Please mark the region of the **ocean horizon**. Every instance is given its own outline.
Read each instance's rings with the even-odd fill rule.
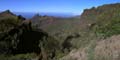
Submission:
[[[41,16],[47,15],[48,16],[61,17],[68,18],[66,17],[71,17],[76,16],[74,14],[70,13],[39,13],[27,12],[12,12],[17,15],[21,15],[26,18],[30,19],[31,18],[37,14],[39,14]]]

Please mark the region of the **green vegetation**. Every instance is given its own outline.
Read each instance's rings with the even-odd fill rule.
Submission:
[[[116,9],[116,10],[109,11],[108,13],[105,12],[98,16],[98,20],[96,24],[98,24],[94,27],[96,28],[96,33],[102,34],[103,35],[107,37],[108,36],[109,37],[113,35],[120,34],[120,20],[119,15],[120,13],[120,9]],[[119,11],[115,11],[118,10],[119,10]]]
[[[0,19],[0,28],[1,26],[0,31],[3,32],[4,32],[18,25],[21,21],[16,18],[18,17],[8,17],[6,18]]]

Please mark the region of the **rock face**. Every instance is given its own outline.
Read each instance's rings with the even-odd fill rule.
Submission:
[[[88,31],[92,30],[97,33],[105,36],[111,36],[115,34],[120,34],[119,29],[120,29],[119,26],[120,20],[118,19],[120,19],[119,15],[120,11],[119,7],[120,9],[120,3],[115,3],[117,4],[108,4],[96,7],[94,7],[90,9],[85,9],[83,13],[80,17],[80,22],[79,23],[80,29],[81,27],[83,31],[84,30]]]
[[[116,4],[106,4],[106,5],[98,6],[98,7],[93,7],[89,9],[85,9],[80,17],[80,22],[79,23],[80,25],[79,26],[84,29],[85,28],[85,29],[88,28],[90,24],[96,24],[96,23],[98,24],[98,23],[101,23],[101,22],[107,22],[113,20],[109,18],[113,18],[113,19],[118,18],[119,14],[118,14],[120,9],[119,8],[120,8],[120,3],[116,3]],[[100,22],[100,21],[102,21]],[[99,22],[98,21],[99,21]]]

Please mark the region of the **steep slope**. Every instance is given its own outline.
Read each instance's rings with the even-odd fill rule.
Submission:
[[[83,27],[87,30],[88,29],[93,29],[96,33],[101,34],[106,36],[110,36],[115,34],[119,34],[120,32],[119,33],[120,27],[119,26],[120,20],[119,15],[120,17],[119,13],[120,15],[120,8],[119,10],[120,6],[120,3],[115,3],[117,4],[109,4],[97,7],[96,8],[94,7],[90,9],[85,9],[82,15],[81,14],[80,28],[82,26]]]
[[[115,35],[111,37],[103,40],[97,41],[93,43],[92,43],[88,46],[84,48],[79,48],[81,49],[75,50],[75,49],[72,51],[66,56],[59,60],[119,60],[120,58],[120,43],[119,45],[120,39],[120,35]]]

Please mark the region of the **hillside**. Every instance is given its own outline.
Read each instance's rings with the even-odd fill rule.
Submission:
[[[7,10],[5,11],[0,13],[0,32],[4,32],[8,31],[12,28],[19,25],[24,19],[25,21],[25,18],[20,15],[18,16],[14,14],[11,12],[9,11],[11,10]]]
[[[90,9],[85,9],[83,13],[80,17],[79,27],[83,30],[80,31],[88,33],[83,35],[85,35],[84,39],[83,37],[80,37],[81,43],[79,41],[76,41],[80,43],[75,43],[77,44],[81,44],[78,46],[82,45],[83,46],[78,49],[73,49],[73,51],[72,51],[66,56],[59,60],[118,60],[120,59],[119,56],[120,56],[119,53],[119,46],[120,44],[118,43],[120,39],[119,40],[120,36],[119,37],[120,31],[120,4],[118,3],[114,4],[107,4],[102,6],[94,7]],[[86,43],[83,42],[87,41],[86,42]],[[74,42],[73,40],[72,42]]]
[[[33,27],[32,26],[32,22],[29,20],[24,20],[24,17],[15,15],[16,14],[11,14],[13,13],[9,11],[5,11],[1,13],[0,14],[0,19],[1,17],[0,22],[1,23],[0,26],[1,26],[0,29],[0,59],[5,60],[15,60],[32,59],[38,59],[43,60],[48,59],[52,59],[56,57],[57,52],[61,52],[60,49],[59,42],[52,36],[51,36],[46,32],[41,29],[40,29]]]

